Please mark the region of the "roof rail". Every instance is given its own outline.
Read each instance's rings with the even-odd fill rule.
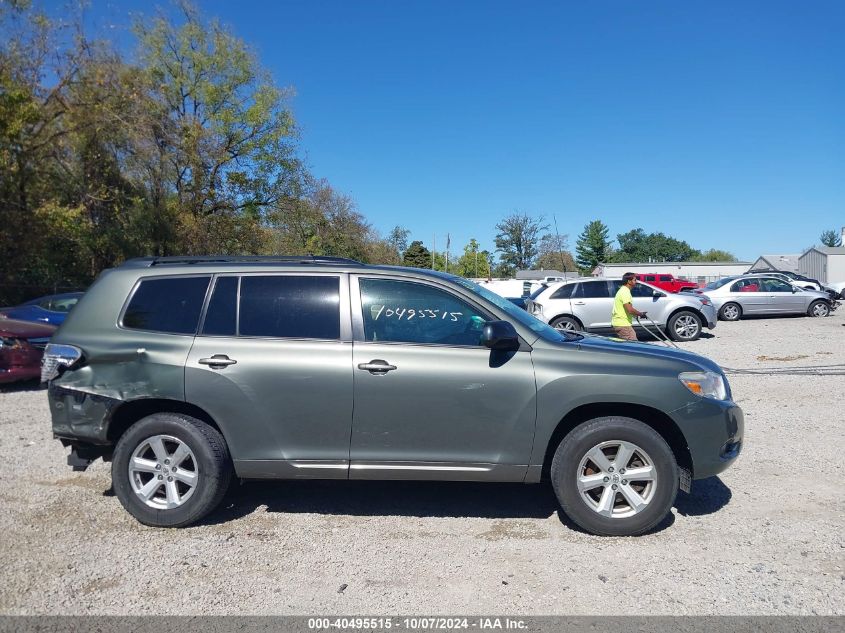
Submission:
[[[267,264],[272,263],[303,264],[334,264],[363,266],[360,261],[348,258],[338,257],[306,255],[288,256],[238,256],[216,255],[214,256],[177,256],[155,257],[143,257],[127,260],[123,265],[129,267],[149,267],[167,265],[191,265],[214,264],[245,263]]]

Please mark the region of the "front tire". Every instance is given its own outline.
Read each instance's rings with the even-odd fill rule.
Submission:
[[[695,313],[687,311],[681,311],[671,316],[667,324],[667,330],[670,337],[676,341],[695,341],[700,337],[702,330],[702,321]]]
[[[112,467],[112,479],[114,491],[124,508],[142,524],[158,527],[182,527],[198,521],[218,506],[227,491],[232,475],[230,456],[224,439],[216,429],[193,417],[174,413],[158,413],[143,418],[128,429],[116,444]]]
[[[830,313],[830,306],[823,301],[817,300],[810,304],[807,314],[812,317],[827,317]]]
[[[561,316],[552,320],[550,324],[552,327],[559,330],[576,332],[582,329],[581,325],[576,318],[565,316]]]
[[[719,316],[722,320],[729,321],[738,321],[742,315],[742,309],[740,305],[736,303],[730,302],[723,305],[719,311]]]
[[[561,442],[556,451],[551,468],[552,484],[563,511],[574,523],[592,534],[608,536],[633,536],[643,534],[658,525],[670,512],[678,490],[679,472],[673,453],[664,439],[649,426],[632,418],[614,416],[593,419],[573,429]]]

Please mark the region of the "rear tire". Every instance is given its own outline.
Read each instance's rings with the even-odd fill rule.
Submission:
[[[564,437],[557,449],[551,467],[552,484],[563,511],[574,523],[592,534],[608,536],[631,536],[643,534],[657,526],[670,512],[678,490],[679,472],[672,450],[656,431],[642,422],[628,417],[613,416],[593,419],[577,427]]]
[[[561,316],[551,320],[550,325],[555,329],[567,331],[578,331],[582,330],[582,326],[575,318],[567,316]]]
[[[700,317],[694,313],[689,311],[681,311],[671,316],[667,324],[667,333],[674,341],[695,341],[700,337],[702,330],[702,321]]]
[[[113,455],[112,478],[114,491],[124,508],[142,524],[158,527],[182,527],[198,521],[216,508],[222,500],[230,484],[232,473],[230,456],[224,439],[216,429],[193,417],[174,413],[156,413],[142,419],[130,427],[118,441]]]
[[[825,317],[829,316],[830,312],[830,306],[823,301],[817,300],[810,304],[807,314],[812,317]]]
[[[742,309],[740,305],[736,303],[730,302],[722,306],[719,311],[719,318],[726,321],[738,321],[742,316]]]

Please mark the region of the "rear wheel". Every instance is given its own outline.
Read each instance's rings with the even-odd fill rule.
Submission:
[[[817,300],[819,301],[815,301],[809,306],[807,314],[813,317],[827,317],[830,313],[830,308],[828,304],[823,301]]]
[[[671,316],[667,324],[667,330],[669,335],[673,340],[680,341],[693,341],[698,339],[702,331],[702,321],[695,313],[687,311],[681,311]]]
[[[730,302],[723,305],[719,312],[719,317],[726,321],[736,321],[740,319],[742,315],[742,309],[738,304]]]
[[[228,489],[232,472],[228,450],[222,436],[216,429],[190,416],[172,413],[158,413],[146,417],[134,424],[119,440],[115,449],[112,467],[112,478],[114,491],[124,508],[142,524],[159,527],[181,527],[196,522],[217,507]]]
[[[569,331],[580,331],[582,328],[579,322],[575,318],[567,316],[561,316],[552,320],[550,324],[554,329]]]
[[[564,513],[583,529],[594,534],[612,536],[632,536],[647,532],[663,520],[670,511],[677,493],[679,472],[673,453],[664,439],[648,425],[631,418],[614,416],[593,419],[577,427],[566,436],[556,450],[551,469],[552,484]]]

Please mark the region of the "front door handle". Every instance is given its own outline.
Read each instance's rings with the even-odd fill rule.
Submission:
[[[213,369],[222,369],[230,365],[236,364],[238,360],[230,359],[226,354],[217,354],[209,358],[202,358],[197,362],[200,364],[207,365]]]
[[[573,303],[576,305],[586,305],[586,303],[582,301],[577,301]]]
[[[372,374],[377,375],[384,375],[389,371],[396,370],[397,366],[389,364],[385,361],[380,359],[375,359],[367,363],[358,364],[358,369],[368,371]]]

